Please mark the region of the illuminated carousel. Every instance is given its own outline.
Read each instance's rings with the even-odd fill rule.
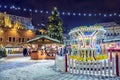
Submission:
[[[97,60],[99,59],[99,61],[101,57],[107,58],[107,56],[105,55],[103,56],[102,54],[100,57],[100,53],[97,52],[96,43],[98,36],[100,36],[104,34],[105,32],[104,28],[101,26],[93,25],[95,26],[86,27],[88,26],[83,26],[77,27],[73,29],[69,32],[69,36],[70,34],[73,38],[74,39],[75,39],[77,43],[76,46],[72,45],[72,48],[76,48],[76,51],[72,53],[74,53],[75,54],[71,54],[71,58],[75,57],[73,58],[75,58],[76,55],[78,59],[78,55],[79,56],[79,60],[82,61],[90,61],[88,60],[92,61]]]

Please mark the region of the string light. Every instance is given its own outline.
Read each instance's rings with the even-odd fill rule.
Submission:
[[[38,26],[40,25],[38,24],[37,24]]]
[[[77,14],[73,13],[74,16]]]
[[[62,12],[62,15],[66,14],[64,13],[66,12]]]
[[[78,13],[79,16],[81,16],[81,13]]]
[[[83,15],[86,16],[85,12]]]
[[[9,8],[12,9],[12,6]]]
[[[66,15],[71,16],[69,15],[77,16],[75,15],[80,16],[85,16],[83,17],[88,16],[97,16],[109,17],[116,16],[120,17],[120,14],[116,13],[111,14],[113,13],[108,14],[102,13],[91,13],[93,14],[87,13],[77,13],[73,12],[75,13],[65,12],[61,12],[58,14],[62,15]],[[38,12],[39,10],[35,9],[36,10],[24,8],[14,6],[14,5],[9,6],[5,5],[0,5],[0,9],[1,8],[4,9],[2,8],[6,9],[8,8],[12,10],[12,9],[15,10],[20,10],[32,12],[33,11],[36,13],[40,13]],[[45,11],[46,14],[50,13],[48,12],[50,11]],[[43,13],[43,10],[40,10],[40,12],[41,13]],[[2,6],[3,6],[4,7],[2,7]],[[108,15],[109,16],[107,16],[107,15]]]
[[[104,17],[107,17],[106,13],[105,15],[104,13]]]
[[[29,9],[30,12],[32,12],[32,9]]]
[[[101,16],[101,13],[99,13],[99,16]]]
[[[89,16],[92,16],[92,14],[89,14]]]
[[[118,14],[114,13],[114,17],[115,16]]]
[[[113,14],[109,14],[110,18],[112,15]]]
[[[13,8],[15,8],[14,4],[12,7]]]
[[[16,7],[13,5],[9,7],[11,8],[9,9],[14,9]]]
[[[40,12],[41,13],[43,13],[42,9]]]
[[[22,9],[25,11],[26,11],[26,8]]]
[[[70,12],[66,13],[69,15],[70,15]]]
[[[50,12],[46,11],[47,14]]]
[[[19,10],[22,8],[18,7],[18,11]]]
[[[95,17],[97,14],[94,14]]]
[[[5,6],[4,4],[4,8],[7,8],[6,4]]]
[[[17,10],[17,8],[13,8],[16,10]]]
[[[35,14],[36,13],[39,11],[35,10]]]

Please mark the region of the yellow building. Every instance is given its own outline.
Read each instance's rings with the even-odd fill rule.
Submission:
[[[18,16],[8,14],[4,13],[0,13],[0,45],[4,46],[5,47],[9,50],[13,50],[14,52],[17,51],[22,51],[22,47],[26,46],[28,40],[34,38],[35,36],[34,27],[31,22],[31,19],[30,18],[26,18]]]

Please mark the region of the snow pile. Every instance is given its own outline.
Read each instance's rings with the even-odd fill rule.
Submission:
[[[0,80],[36,80],[34,79],[39,77],[39,80],[41,80],[47,76],[47,77],[51,76],[55,74],[59,74],[59,73],[54,71],[53,68],[50,67],[53,67],[54,63],[54,60],[40,60],[42,61],[38,61],[40,62],[29,66],[27,66],[20,68],[13,69],[5,70],[1,72],[0,73]]]
[[[56,69],[61,71],[65,72],[65,57],[63,56],[56,55],[55,62]]]

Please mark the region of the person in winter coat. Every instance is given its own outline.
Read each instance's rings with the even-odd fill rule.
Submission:
[[[23,56],[27,56],[27,52],[28,52],[26,47],[25,49],[24,47],[23,52]]]

